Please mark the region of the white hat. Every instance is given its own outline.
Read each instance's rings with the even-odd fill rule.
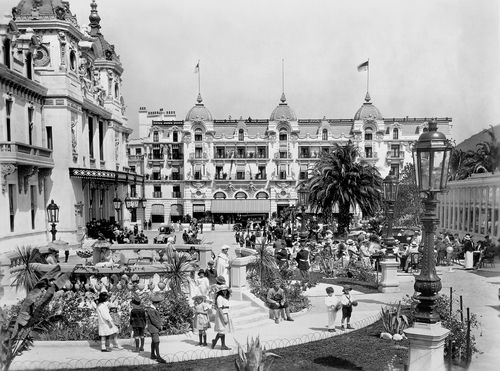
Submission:
[[[230,246],[226,244],[222,246],[221,249],[222,250],[230,249]]]
[[[348,239],[346,242],[347,245],[353,245],[354,243],[355,242],[351,239]]]

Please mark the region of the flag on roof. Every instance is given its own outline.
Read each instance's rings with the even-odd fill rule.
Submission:
[[[369,70],[368,69],[369,65],[369,61],[368,60],[365,62],[360,64],[357,68],[358,72],[363,71]]]
[[[195,67],[194,73],[197,74],[195,73],[199,73],[199,60],[197,64]]]

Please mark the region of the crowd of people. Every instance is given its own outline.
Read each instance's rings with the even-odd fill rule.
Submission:
[[[141,228],[136,224],[134,224],[131,229],[126,226],[122,226],[115,221],[103,219],[99,220],[94,219],[86,224],[87,236],[92,239],[101,239],[106,240],[111,243],[124,244],[132,243],[139,244],[148,244],[148,239]]]

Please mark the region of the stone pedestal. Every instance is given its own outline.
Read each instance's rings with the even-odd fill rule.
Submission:
[[[410,348],[408,370],[411,371],[430,370],[437,371],[446,371],[444,357],[444,342],[450,331],[442,327],[440,322],[434,324],[430,324],[415,322],[414,326],[404,331],[410,342]]]
[[[399,292],[399,281],[397,275],[397,271],[399,264],[395,259],[388,259],[380,262],[382,273],[381,281],[380,281],[378,289],[381,292],[387,293],[394,292]]]
[[[255,261],[255,257],[251,256],[245,257],[237,257],[231,261],[230,278],[230,285],[233,291],[233,298],[237,300],[242,300],[242,291],[246,288],[247,284],[247,265],[254,261]]]
[[[202,245],[200,246],[196,246],[199,253],[199,266],[204,269],[208,269],[208,262],[213,260],[212,259],[212,250],[211,246]]]

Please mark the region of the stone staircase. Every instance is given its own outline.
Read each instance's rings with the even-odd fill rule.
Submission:
[[[269,318],[269,313],[268,309],[259,306],[244,297],[242,300],[230,300],[230,315],[232,319],[235,330],[241,330],[261,326],[273,323]]]

